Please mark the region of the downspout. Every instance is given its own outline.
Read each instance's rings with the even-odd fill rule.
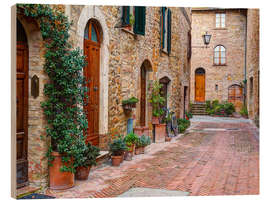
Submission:
[[[245,28],[245,41],[244,45],[245,51],[244,66],[244,82],[243,80],[244,84],[244,106],[246,106],[247,89],[247,72],[246,68],[247,52],[247,20],[248,10],[246,10],[246,20],[245,25],[246,23]]]

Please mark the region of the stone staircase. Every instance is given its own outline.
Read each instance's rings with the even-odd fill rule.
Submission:
[[[206,111],[206,104],[204,103],[194,103],[193,105],[192,103],[192,107],[191,111],[193,115],[208,115]]]

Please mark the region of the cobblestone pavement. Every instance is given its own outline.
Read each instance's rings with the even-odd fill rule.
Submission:
[[[259,143],[258,130],[249,122],[233,119],[230,123],[226,118],[226,122],[222,122],[222,119],[218,122],[208,119],[194,118],[191,126],[184,135],[176,137],[169,143],[154,143],[147,147],[145,155],[136,155],[132,161],[125,161],[118,167],[114,167],[106,165],[91,172],[87,181],[76,181],[76,187],[63,191],[57,191],[47,190],[46,194],[60,198],[91,197],[117,197],[131,188],[139,188],[137,187],[185,191],[194,196],[201,195],[236,195],[259,194]]]

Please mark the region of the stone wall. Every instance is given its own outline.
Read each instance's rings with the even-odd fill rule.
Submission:
[[[135,35],[130,31],[119,27],[121,20],[121,7],[117,6],[66,6],[66,13],[74,23],[70,33],[75,45],[78,45],[83,48],[79,41],[82,40],[78,30],[84,30],[83,20],[90,20],[91,16],[99,22],[103,35],[103,43],[106,39],[108,50],[108,64],[102,68],[108,72],[108,86],[104,88],[104,92],[108,92],[108,96],[104,98],[108,104],[108,121],[106,129],[102,133],[102,140],[108,140],[105,136],[111,136],[117,134],[126,134],[127,128],[127,120],[129,117],[124,114],[121,104],[122,100],[126,99],[132,96],[140,98],[140,68],[145,60],[147,64],[147,97],[151,92],[151,88],[148,88],[150,83],[165,76],[169,77],[171,81],[168,94],[168,107],[175,112],[178,117],[183,114],[183,86],[189,86],[189,63],[186,56],[188,41],[187,33],[191,28],[180,8],[171,8],[172,12],[172,51],[170,56],[160,50],[160,7],[146,7],[146,17],[145,36]],[[147,98],[146,111],[146,126],[152,130],[151,119],[151,106]],[[133,110],[134,122],[134,127],[139,125],[140,113],[140,103],[138,103],[137,108]],[[185,9],[188,18],[190,18],[190,9]],[[90,15],[84,14],[85,8],[92,14]],[[105,36],[104,31],[108,34]],[[100,119],[104,119],[101,115]]]
[[[200,67],[205,69],[206,84],[205,89],[205,100],[212,100],[217,99],[220,101],[228,100],[228,87],[233,84],[241,84],[244,79],[245,45],[244,47],[245,39],[246,19],[245,10],[233,9],[222,9],[226,14],[225,28],[221,29],[215,27],[215,14],[221,10],[205,9],[192,9],[192,47],[191,70],[191,101],[195,102],[195,70]],[[226,49],[226,65],[219,66],[215,65],[213,60],[214,56],[214,48],[218,45],[223,45]],[[202,36],[206,31],[212,35],[210,43],[205,49],[205,47]],[[218,84],[218,90],[214,89]]]
[[[259,117],[259,9],[248,9],[247,14],[247,78],[247,105],[249,114],[249,118],[253,119],[258,125]],[[253,78],[253,87],[251,87],[251,78]]]

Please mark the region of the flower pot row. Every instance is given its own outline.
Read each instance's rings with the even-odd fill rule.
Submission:
[[[133,156],[136,154],[136,155],[143,154],[144,152],[145,146],[149,145],[151,142],[150,137],[148,136],[143,135],[139,137],[139,136],[133,133],[129,133],[125,138],[119,137],[120,138],[114,140],[110,145],[110,150],[112,154],[111,156],[112,162],[112,166],[119,166],[120,164],[123,160],[130,161],[131,161]]]

